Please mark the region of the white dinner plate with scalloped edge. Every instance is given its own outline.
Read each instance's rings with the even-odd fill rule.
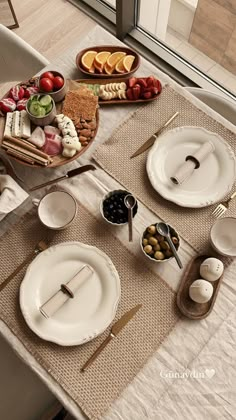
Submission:
[[[79,345],[88,342],[103,332],[110,324],[115,316],[120,296],[120,279],[115,267],[108,256],[97,248],[77,242],[66,242],[51,247],[39,254],[29,266],[20,287],[20,307],[26,322],[33,332],[43,339],[65,346]],[[60,285],[69,281],[85,263],[93,268],[94,272],[86,282],[82,284],[73,299],[68,299],[64,305],[50,318],[46,319],[39,311],[39,307],[60,289]]]
[[[199,208],[208,206],[218,202],[224,198],[231,190],[235,181],[236,175],[236,167],[235,156],[230,146],[222,137],[203,128],[199,127],[187,127],[179,127],[168,131],[158,137],[148,155],[146,167],[149,179],[154,189],[164,198],[181,206],[192,208]],[[186,156],[190,155],[195,153],[201,145],[210,140],[215,146],[214,152],[209,155],[206,160],[202,162],[200,168],[195,170],[191,177],[181,185],[175,185],[170,179],[185,160]]]

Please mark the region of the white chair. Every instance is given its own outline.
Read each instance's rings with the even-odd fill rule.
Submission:
[[[226,119],[232,123],[232,124],[236,125],[236,104],[235,104],[229,100],[222,96],[218,94],[201,88],[188,87],[184,88],[191,93],[206,104],[220,114]]]
[[[0,83],[15,81],[22,81],[27,80],[38,72],[47,65],[49,64],[49,61],[38,52],[26,42],[13,32],[1,24],[0,25]]]

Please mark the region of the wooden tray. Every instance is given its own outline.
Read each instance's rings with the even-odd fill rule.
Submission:
[[[97,108],[96,115],[96,127],[93,139],[91,140],[90,141],[88,145],[84,147],[76,154],[72,157],[71,158],[67,158],[61,155],[55,156],[53,158],[53,162],[49,164],[46,166],[41,165],[37,163],[31,164],[17,158],[9,155],[4,151],[10,159],[12,159],[26,166],[28,166],[32,168],[49,168],[61,166],[79,158],[82,154],[86,152],[86,150],[90,147],[94,140],[96,136],[98,130],[99,122],[99,112]],[[3,140],[3,136],[5,124],[5,116],[0,116],[0,147],[1,145]],[[61,113],[63,101],[55,104],[56,105],[57,113]],[[2,98],[6,98],[10,95],[8,91]]]
[[[205,318],[209,315],[213,308],[220,286],[223,276],[223,274],[217,281],[211,282],[213,289],[213,295],[209,302],[203,303],[197,303],[192,300],[189,296],[189,288],[192,283],[197,279],[201,278],[200,273],[200,266],[203,261],[212,256],[206,255],[201,255],[191,261],[188,266],[182,278],[179,289],[177,293],[177,305],[180,310],[182,314],[191,319],[195,319],[197,320]]]
[[[112,79],[117,77],[121,78],[126,77],[132,74],[139,68],[140,64],[140,58],[136,51],[130,48],[122,46],[102,45],[98,46],[95,46],[84,49],[77,54],[76,59],[76,65],[79,70],[87,76],[100,79],[107,78],[112,78]],[[134,55],[135,57],[131,70],[127,72],[120,74],[121,73],[116,73],[109,75],[110,74],[91,73],[87,71],[82,67],[81,63],[81,59],[83,55],[83,54],[88,51],[97,51],[98,53],[102,51],[107,51],[113,53],[117,51],[125,52],[128,55]]]
[[[105,101],[101,99],[98,100],[99,105],[112,105],[117,104],[115,105],[124,104],[144,103],[149,102],[155,100],[158,98],[161,92],[159,92],[155,97],[148,99],[129,100],[127,99],[116,99]],[[129,77],[121,80],[120,78],[106,79],[101,80],[95,79],[79,79],[75,81],[79,83],[92,84],[97,84],[102,85],[110,83],[117,83],[124,82],[126,83],[129,79]],[[162,85],[161,88],[162,90]]]

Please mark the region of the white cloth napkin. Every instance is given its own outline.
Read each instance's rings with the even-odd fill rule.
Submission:
[[[61,308],[62,305],[69,299],[74,299],[69,297],[69,295],[61,290],[60,290],[54,294],[51,298],[42,305],[39,309],[42,315],[46,318],[48,318]],[[93,274],[93,268],[87,265],[83,265],[78,272],[69,282],[65,283],[66,285],[74,295],[77,291],[88,278]]]
[[[196,163],[192,160],[186,160],[178,169],[174,175],[170,178],[173,183],[179,185],[180,185],[188,179],[189,179],[195,170],[196,167]],[[215,146],[209,141],[210,142],[206,142],[201,146],[200,146],[196,153],[195,153],[191,156],[197,160],[195,161],[198,161],[200,165],[196,170],[199,171],[202,163],[215,149]]]
[[[29,195],[16,183],[10,175],[0,175],[0,221],[9,213],[11,212],[19,206],[27,199]]]

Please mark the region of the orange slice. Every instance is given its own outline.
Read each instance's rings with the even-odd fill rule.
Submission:
[[[124,52],[119,51],[112,53],[108,58],[106,63],[106,67],[109,68],[111,69],[109,70],[115,69],[116,64],[125,56],[126,56],[126,53]]]
[[[108,58],[111,54],[110,52],[106,51],[102,51],[98,53],[97,53],[94,59],[94,63],[93,63],[96,69],[102,74],[103,68]]]
[[[115,67],[116,72],[119,73],[125,73],[126,71],[125,66],[124,68],[123,62],[126,57],[126,56],[122,58],[120,59],[122,60],[119,60]]]
[[[129,72],[131,70],[133,63],[135,59],[135,56],[131,55],[126,55],[128,56],[124,57],[123,65],[125,69],[125,71]]]
[[[98,52],[89,50],[90,51],[85,52],[82,57],[81,59],[81,63],[84,69],[88,71],[92,68],[94,60]]]

